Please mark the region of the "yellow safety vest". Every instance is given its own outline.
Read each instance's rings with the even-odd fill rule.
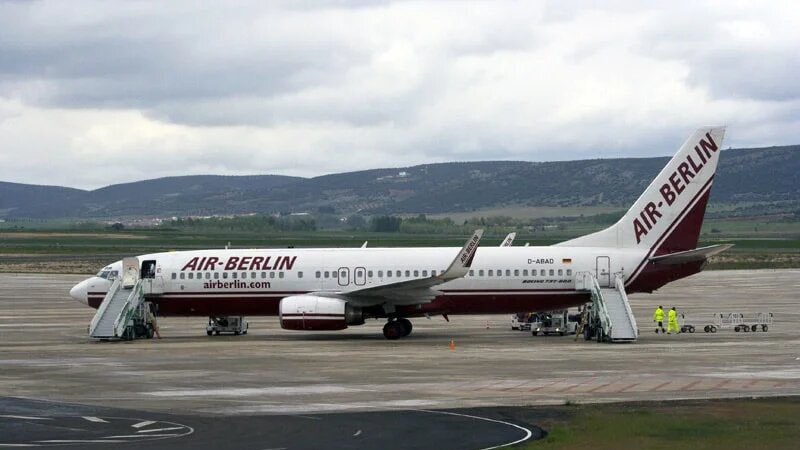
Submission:
[[[658,322],[662,322],[664,318],[664,313],[663,309],[659,308],[657,308],[654,313],[653,318],[654,321]]]
[[[674,310],[670,310],[669,313],[669,321],[672,322],[676,322],[677,320],[677,312]]]

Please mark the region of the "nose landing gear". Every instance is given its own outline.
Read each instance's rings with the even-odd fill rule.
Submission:
[[[390,340],[394,340],[408,336],[411,332],[413,327],[411,321],[405,318],[398,318],[393,320],[391,319],[383,326],[383,333],[386,338]]]

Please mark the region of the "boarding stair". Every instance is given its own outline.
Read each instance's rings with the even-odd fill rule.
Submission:
[[[128,340],[143,337],[152,338],[157,329],[157,325],[155,317],[155,307],[147,298],[162,294],[164,285],[163,279],[147,271],[149,276],[141,277],[139,271],[140,265],[137,258],[123,258],[123,265],[122,276],[109,280],[112,282],[107,293],[89,326],[89,335],[93,338],[104,340],[119,339]],[[153,265],[149,269],[155,269],[155,261],[144,261]],[[146,274],[144,268],[141,274]]]
[[[625,290],[623,277],[619,276],[615,278],[613,287],[601,287],[596,277],[590,272],[582,272],[577,274],[576,289],[590,292],[592,301],[591,313],[583,326],[586,330],[585,337],[590,338],[595,338],[599,341],[614,342],[635,342],[638,338],[638,330],[636,321],[631,309]]]
[[[137,280],[133,286],[126,286],[122,279],[118,278],[114,280],[109,290],[97,311],[89,327],[89,335],[94,338],[102,339],[127,338],[127,330],[137,309],[144,300],[142,288],[142,280]]]

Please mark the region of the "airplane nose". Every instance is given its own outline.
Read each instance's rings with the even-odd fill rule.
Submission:
[[[73,287],[70,291],[70,296],[74,299],[88,306],[88,280],[84,280]]]

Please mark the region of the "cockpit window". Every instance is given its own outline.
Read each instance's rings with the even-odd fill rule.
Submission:
[[[118,278],[119,272],[116,270],[103,269],[97,273],[96,276],[105,279],[114,279]]]

